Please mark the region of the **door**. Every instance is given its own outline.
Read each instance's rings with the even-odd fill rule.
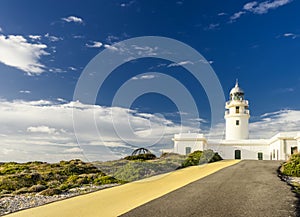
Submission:
[[[235,150],[235,159],[241,159],[241,150]]]
[[[263,153],[262,152],[258,152],[258,160],[263,160]]]

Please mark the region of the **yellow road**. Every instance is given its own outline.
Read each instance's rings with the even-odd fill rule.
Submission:
[[[224,160],[219,162],[198,166],[190,167],[165,174],[134,182],[88,194],[52,203],[42,206],[25,210],[8,215],[6,217],[104,217],[117,216],[129,211],[130,210],[177,189],[229,166],[233,165],[239,162],[238,160]]]

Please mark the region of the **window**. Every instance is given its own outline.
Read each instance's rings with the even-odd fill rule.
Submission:
[[[236,112],[238,115],[239,111],[239,106],[236,106]]]
[[[291,154],[293,154],[298,153],[298,149],[297,146],[293,146],[295,147],[291,147]]]
[[[191,153],[191,147],[187,147],[185,148],[186,154],[187,155]]]
[[[236,120],[236,126],[240,125],[239,124],[239,120]]]

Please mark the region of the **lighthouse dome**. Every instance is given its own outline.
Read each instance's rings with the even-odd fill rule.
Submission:
[[[238,82],[237,80],[235,87],[232,88],[230,92],[230,95],[236,93],[244,93],[243,89],[239,87]]]
[[[235,100],[242,101],[244,98],[244,93],[243,89],[239,87],[238,80],[237,80],[235,85],[236,86],[232,88],[230,92],[230,100]]]

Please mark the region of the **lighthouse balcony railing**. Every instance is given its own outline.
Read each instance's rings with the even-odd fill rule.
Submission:
[[[226,102],[226,105],[230,105],[232,102],[236,102],[234,103],[238,102],[242,104],[244,104],[248,105],[249,104],[248,100],[230,100]]]
[[[230,112],[230,110],[226,110],[225,113],[225,115],[234,114],[250,114],[249,110],[239,111],[239,113],[234,112]]]

